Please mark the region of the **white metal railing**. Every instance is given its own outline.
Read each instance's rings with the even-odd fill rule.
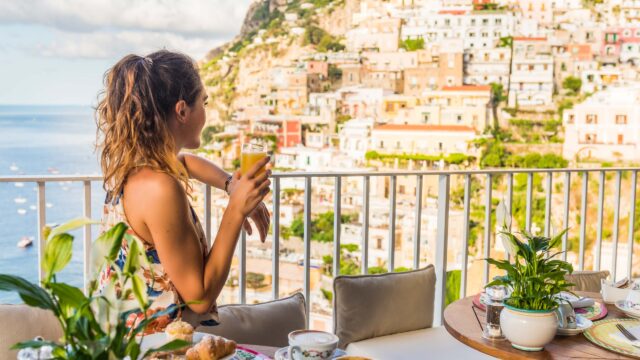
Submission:
[[[603,219],[606,173],[615,173],[614,215],[612,237],[612,266],[610,270],[615,279],[617,271],[616,264],[619,235],[621,188],[622,173],[627,172],[631,174],[627,264],[626,275],[630,278],[632,274],[636,189],[638,168],[606,168],[586,169],[511,169],[447,171],[309,172],[274,173],[272,177],[273,187],[272,295],[274,299],[279,297],[280,209],[281,179],[304,178],[304,243],[303,259],[304,272],[303,287],[308,314],[310,307],[310,291],[312,178],[334,178],[334,236],[333,273],[334,277],[339,275],[340,264],[342,179],[356,177],[362,178],[362,214],[361,251],[362,273],[368,273],[369,244],[370,178],[375,177],[389,177],[389,208],[390,220],[388,238],[388,268],[391,272],[395,267],[396,189],[398,176],[416,176],[415,204],[415,227],[412,232],[413,240],[413,268],[420,268],[420,249],[423,190],[423,179],[430,176],[438,178],[436,247],[434,263],[436,272],[435,323],[440,324],[445,301],[449,221],[450,185],[452,176],[463,177],[463,214],[461,283],[460,296],[466,296],[468,253],[470,232],[471,184],[473,176],[485,178],[484,200],[485,206],[483,257],[489,257],[492,231],[491,223],[493,182],[496,176],[506,176],[505,203],[510,215],[513,207],[513,183],[515,174],[526,174],[526,201],[525,230],[531,231],[534,173],[545,176],[545,207],[544,226],[545,236],[550,234],[553,174],[564,174],[563,212],[563,228],[569,226],[571,175],[582,175],[580,212],[578,261],[577,270],[583,270],[585,266],[585,248],[587,233],[587,198],[590,174],[599,174],[594,270],[600,270],[602,257]],[[37,184],[37,222],[39,230],[46,223],[45,208],[45,184],[49,182],[71,181],[84,183],[84,216],[91,217],[91,182],[103,181],[101,176],[0,176],[0,183],[15,182],[32,182]],[[246,302],[246,235],[243,230],[238,243],[239,271],[239,296],[241,304]],[[204,225],[207,236],[211,242],[211,186],[205,186],[204,197]],[[84,257],[84,278],[87,283],[91,236],[90,226],[85,226],[83,233]],[[45,240],[38,230],[38,257],[42,260]],[[489,280],[490,266],[485,262],[482,277],[485,283]],[[562,250],[567,251],[568,234],[564,234]],[[563,252],[563,259],[567,260],[567,253]],[[40,267],[39,272],[41,278],[43,273]]]

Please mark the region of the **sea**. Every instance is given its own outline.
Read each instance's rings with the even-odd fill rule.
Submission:
[[[88,106],[22,106],[0,105],[0,176],[33,175],[100,175],[98,157],[95,151],[96,131],[93,109]],[[0,273],[21,276],[32,282],[38,282],[37,205],[37,189],[35,183],[24,182],[0,183]],[[82,215],[84,194],[82,182],[55,182],[46,184],[46,224],[59,224]],[[83,283],[83,251],[81,231],[76,231],[72,261],[59,275],[58,279],[80,287]],[[93,182],[92,187],[92,218],[100,220],[104,198],[101,182]],[[17,303],[21,301],[15,293],[0,292],[0,303]],[[33,238],[33,247],[19,248],[16,244],[24,237]],[[93,232],[94,240],[99,230],[95,226]]]

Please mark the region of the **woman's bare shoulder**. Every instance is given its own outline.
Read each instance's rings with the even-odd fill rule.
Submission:
[[[174,203],[183,203],[185,198],[185,192],[180,182],[174,177],[166,173],[148,168],[142,168],[128,176],[124,189],[125,193],[125,199],[131,200],[130,204],[153,205],[162,205],[167,202]]]

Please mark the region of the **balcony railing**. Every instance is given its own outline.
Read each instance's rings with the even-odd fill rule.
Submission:
[[[310,309],[311,278],[312,179],[333,179],[333,209],[334,213],[333,254],[333,276],[339,276],[341,256],[341,220],[343,180],[356,178],[362,186],[361,229],[361,272],[367,274],[369,261],[371,179],[385,177],[389,179],[384,197],[388,198],[389,211],[387,266],[389,271],[395,270],[396,242],[396,216],[399,178],[414,178],[416,186],[413,203],[414,227],[410,230],[413,241],[413,269],[421,266],[421,236],[424,193],[423,188],[424,180],[429,177],[437,179],[437,224],[435,239],[435,254],[430,261],[434,264],[437,276],[435,306],[435,323],[440,324],[445,302],[447,266],[447,255],[449,243],[449,224],[452,178],[462,185],[462,199],[461,276],[460,297],[467,296],[472,190],[472,181],[484,181],[483,199],[484,205],[483,247],[480,255],[484,258],[491,256],[492,219],[494,186],[499,180],[502,187],[501,194],[510,214],[512,210],[514,197],[514,176],[521,174],[526,178],[526,210],[524,230],[532,230],[532,205],[534,201],[534,176],[541,176],[544,180],[545,209],[544,214],[544,235],[551,235],[551,218],[554,178],[562,180],[556,192],[562,199],[562,228],[570,226],[571,178],[578,175],[581,179],[579,214],[579,235],[576,270],[585,270],[585,258],[587,233],[588,209],[589,180],[595,175],[599,177],[597,206],[596,235],[593,258],[593,270],[600,270],[602,259],[603,231],[603,218],[605,199],[605,184],[607,175],[614,174],[613,221],[611,233],[611,272],[614,278],[620,274],[631,278],[632,274],[637,174],[640,168],[605,168],[585,169],[509,169],[454,171],[305,172],[274,173],[272,177],[273,230],[272,235],[272,282],[271,297],[278,298],[280,293],[279,284],[281,182],[285,179],[304,179],[303,214],[304,225],[303,250],[303,292],[307,300],[307,313]],[[37,184],[37,225],[40,230],[46,223],[46,199],[45,184],[53,182],[69,181],[83,183],[83,215],[91,218],[91,182],[102,182],[101,176],[0,176],[0,183],[21,182],[31,182]],[[631,175],[629,190],[624,199],[629,199],[629,216],[626,269],[617,269],[617,255],[619,244],[621,189],[622,178],[628,179]],[[243,231],[238,242],[239,276],[239,298],[242,303],[247,302],[247,237]],[[204,229],[210,241],[212,232],[211,186],[204,186]],[[88,283],[90,247],[92,239],[90,226],[86,226],[83,231],[84,282]],[[37,246],[39,259],[43,258],[44,240],[39,230]],[[562,240],[563,259],[567,259],[569,236],[567,232]],[[487,283],[490,275],[489,263],[483,263],[482,283]],[[43,277],[43,271],[40,267],[39,274]]]

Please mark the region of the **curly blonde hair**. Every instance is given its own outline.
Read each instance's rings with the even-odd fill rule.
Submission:
[[[100,96],[96,111],[97,133],[97,146],[101,153],[101,166],[104,178],[103,186],[107,193],[115,197],[122,192],[128,175],[134,169],[143,166],[172,175],[183,184],[188,194],[191,190],[186,169],[177,157],[175,141],[169,130],[168,119],[178,101],[183,100],[191,107],[203,90],[202,84],[195,62],[187,56],[179,53],[162,50],[143,57],[135,55],[127,55],[106,72],[104,79],[104,89]]]

